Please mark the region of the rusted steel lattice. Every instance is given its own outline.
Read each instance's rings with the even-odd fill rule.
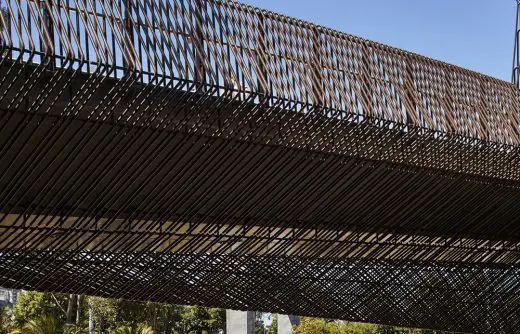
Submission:
[[[444,63],[235,2],[206,0],[49,0],[45,1],[5,0],[0,43],[0,286],[56,291],[317,316],[465,332],[520,332],[519,182],[520,94],[514,85]]]

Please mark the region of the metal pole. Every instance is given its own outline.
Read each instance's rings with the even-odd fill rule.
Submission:
[[[131,0],[124,0],[125,17],[124,22],[125,32],[127,36],[127,40],[129,50],[128,54],[131,54],[131,50],[134,46],[134,37],[133,33],[134,29],[132,18],[132,5]],[[123,63],[124,71],[126,76],[130,75],[135,70],[129,62],[123,57]]]
[[[520,55],[519,36],[520,30],[519,32],[520,6],[520,0],[516,0],[517,6],[515,22],[515,33],[514,44],[513,57],[512,72],[512,76],[511,80],[513,84],[520,88],[520,82],[518,73],[520,64]]]
[[[43,15],[45,28],[48,32],[49,37],[51,45],[50,44],[49,50],[44,50],[50,58],[49,61],[49,65],[51,69],[55,69],[55,51],[53,51],[55,45],[54,34],[54,26],[53,21],[52,14],[49,9],[45,6],[43,2],[42,1],[41,6],[41,7],[43,11]],[[52,2],[50,5],[52,6]]]
[[[322,93],[323,81],[321,59],[321,41],[320,39],[321,35],[321,31],[318,29],[313,29],[313,39],[312,43],[313,47],[313,66],[312,64],[313,72],[313,102],[316,107],[323,107],[325,98]]]
[[[204,18],[202,14],[203,8],[206,4],[206,2],[199,0],[194,0],[195,8],[194,6],[195,11],[193,19],[193,25],[194,29],[193,36],[193,46],[195,56],[194,63],[195,82],[201,90],[205,90],[205,84],[206,80],[204,64],[201,52],[202,53],[204,49],[204,37],[202,25],[204,24]]]

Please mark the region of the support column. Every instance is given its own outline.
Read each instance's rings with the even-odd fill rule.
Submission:
[[[226,310],[226,334],[254,334],[255,326],[255,312],[251,311],[244,311]]]
[[[292,334],[293,332],[293,326],[297,326],[300,322],[300,318],[298,316],[294,315],[286,315],[278,314],[277,333],[280,334]]]

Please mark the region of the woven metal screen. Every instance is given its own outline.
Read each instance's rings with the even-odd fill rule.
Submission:
[[[509,83],[390,47],[235,2],[203,0],[48,0],[44,1],[12,0],[3,2],[0,47],[0,286],[56,291],[317,316],[466,332],[515,332],[520,330],[519,178],[520,93]]]

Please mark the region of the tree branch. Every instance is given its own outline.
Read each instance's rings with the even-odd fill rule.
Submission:
[[[57,305],[62,311],[65,315],[66,313],[66,312],[57,299],[53,293],[50,293]]]

